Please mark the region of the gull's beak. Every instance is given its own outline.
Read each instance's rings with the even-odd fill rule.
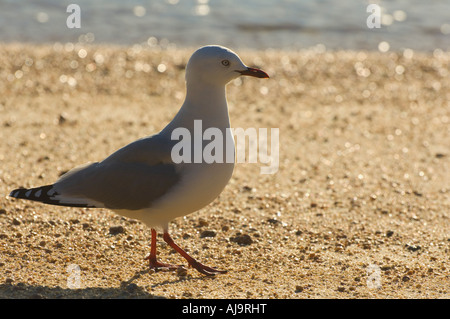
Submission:
[[[263,71],[259,69],[248,67],[247,68],[247,69],[242,71],[238,70],[235,71],[238,72],[242,75],[249,76],[251,76],[259,78],[269,78],[268,74]]]

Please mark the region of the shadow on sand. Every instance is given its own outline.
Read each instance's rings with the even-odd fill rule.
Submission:
[[[21,282],[17,283],[8,283],[0,284],[0,299],[164,299],[167,297],[152,294],[141,287],[132,282],[142,276],[149,273],[148,269],[138,272],[128,280],[121,282],[120,287],[91,287],[76,289],[64,288],[59,286],[53,287],[26,284]],[[187,277],[181,277],[175,280],[168,280],[151,285],[152,288],[168,284],[173,284],[181,281],[190,280],[197,280],[205,277],[195,278],[189,276]]]

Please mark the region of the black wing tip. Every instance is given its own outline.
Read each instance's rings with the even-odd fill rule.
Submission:
[[[11,193],[7,196],[14,198],[17,198],[18,197],[18,193],[23,189],[21,188],[17,189],[16,189],[10,192]]]
[[[14,189],[9,195],[9,197],[18,198],[26,198],[25,195],[25,193],[30,189],[22,188],[17,188],[19,189]]]
[[[43,186],[34,188],[25,188],[21,187],[13,190],[9,195],[9,197],[17,198],[22,199],[38,200],[41,195],[44,195],[41,197],[45,198],[48,197],[47,192],[54,186],[52,185],[47,185]],[[52,196],[58,193],[54,192]]]
[[[80,203],[60,202],[60,200],[54,198],[54,196],[59,195],[54,189],[50,196],[49,194],[53,187],[53,185],[46,185],[40,187],[32,188],[26,189],[28,188],[19,188],[14,190],[10,193],[9,197],[28,200],[35,201],[47,204],[60,206],[79,207],[86,207],[84,208],[92,207],[96,207],[89,204]]]

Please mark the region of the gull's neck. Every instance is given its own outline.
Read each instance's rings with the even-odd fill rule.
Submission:
[[[193,130],[194,120],[202,120],[202,125],[203,129],[214,127],[224,130],[230,126],[227,103],[226,98],[225,85],[219,85],[208,83],[204,83],[192,81],[188,81],[186,86],[187,90],[186,94],[186,98],[181,108],[175,117],[166,127],[161,133],[168,133],[178,127],[184,127],[191,131]]]

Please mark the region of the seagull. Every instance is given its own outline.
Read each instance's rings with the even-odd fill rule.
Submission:
[[[187,63],[185,75],[186,85],[186,99],[173,119],[160,133],[142,138],[121,148],[102,161],[86,164],[75,168],[62,175],[54,184],[31,188],[20,188],[12,191],[9,197],[40,202],[47,204],[72,207],[103,208],[111,210],[117,214],[142,221],[151,229],[151,240],[150,255],[145,258],[152,270],[175,269],[182,267],[158,261],[156,249],[157,230],[163,230],[163,240],[188,261],[188,265],[205,275],[213,275],[227,272],[200,263],[176,244],[169,234],[169,222],[175,218],[188,215],[204,207],[217,198],[231,178],[234,167],[234,140],[231,132],[225,88],[228,83],[240,76],[249,76],[259,78],[270,78],[264,71],[246,66],[235,52],[225,47],[216,45],[208,45],[200,48],[194,52]],[[233,161],[209,162],[204,161],[184,162],[174,161],[172,150],[178,141],[172,137],[174,132],[180,127],[194,135],[195,123],[198,119],[202,121],[202,127],[218,129],[224,134],[224,138],[231,139],[233,148]],[[193,145],[191,154],[195,151]]]

